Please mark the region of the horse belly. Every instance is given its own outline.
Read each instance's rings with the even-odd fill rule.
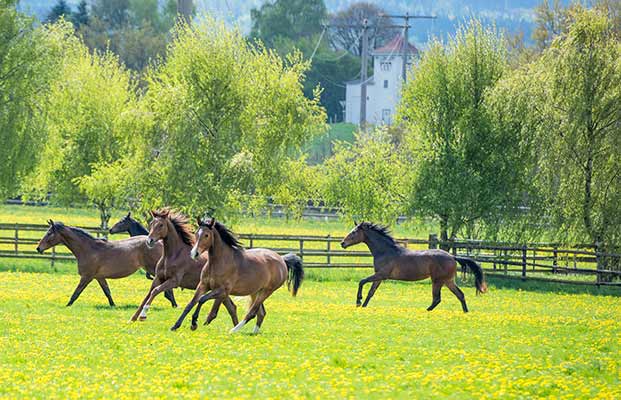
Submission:
[[[406,266],[397,266],[393,267],[389,276],[389,279],[395,280],[412,281],[416,281],[425,279],[429,277],[430,275],[428,268],[409,268]]]

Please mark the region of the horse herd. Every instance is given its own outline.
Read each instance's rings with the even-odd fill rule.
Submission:
[[[152,219],[147,230],[128,214],[110,229],[110,234],[128,232],[131,238],[112,241],[95,238],[82,229],[49,220],[49,229],[36,246],[39,253],[59,244],[66,246],[76,257],[80,280],[67,305],[71,306],[93,280],[97,280],[110,305],[115,306],[106,280],[127,277],[143,267],[152,282],[150,289],[131,319],[144,321],[155,297],[163,292],[173,307],[177,307],[173,292],[174,288],[194,289],[195,293],[171,329],[178,329],[189,312],[196,307],[191,319],[191,329],[196,330],[201,307],[208,300],[215,300],[205,321],[207,325],[216,318],[220,307],[223,303],[233,322],[232,332],[237,332],[256,316],[254,334],[258,333],[266,315],[265,300],[286,282],[293,296],[297,294],[304,277],[302,258],[292,253],[282,256],[272,250],[259,248],[245,249],[236,237],[226,226],[212,218],[205,220],[197,218],[198,231],[192,235],[192,227],[185,215],[166,208],[151,212]],[[446,286],[460,301],[464,312],[468,312],[464,294],[455,283],[457,264],[470,268],[475,275],[476,294],[487,291],[483,271],[474,260],[464,257],[456,257],[443,250],[412,251],[400,246],[391,236],[386,227],[362,221],[340,242],[343,249],[362,242],[367,245],[374,259],[374,274],[359,281],[356,304],[365,308],[383,280],[417,281],[430,277],[432,281],[432,303],[426,310],[432,311],[441,301],[441,287]],[[242,322],[238,320],[236,306],[229,296],[251,296],[250,306]],[[373,282],[363,304],[362,299],[363,285]]]

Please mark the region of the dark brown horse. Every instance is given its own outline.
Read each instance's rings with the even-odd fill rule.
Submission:
[[[369,282],[373,282],[362,307],[366,307],[382,281],[389,280],[419,281],[430,277],[432,281],[432,304],[426,309],[430,312],[441,302],[441,287],[446,286],[460,301],[464,312],[468,312],[464,294],[455,283],[456,267],[457,263],[470,268],[475,276],[476,294],[483,293],[487,290],[482,268],[472,259],[464,257],[455,257],[443,250],[412,251],[401,246],[391,237],[387,228],[367,222],[361,222],[341,241],[341,246],[345,248],[360,243],[366,243],[373,256],[375,273],[359,282],[356,305],[361,306],[363,286]]]
[[[129,213],[112,226],[109,230],[109,234],[116,234],[126,232],[132,237],[137,236],[148,236],[148,231],[139,222],[131,217],[131,212],[127,212]],[[177,306],[172,289],[164,291],[164,296],[171,302],[172,307],[177,307]],[[155,268],[151,269],[150,268],[146,269],[146,278],[152,280],[155,273]],[[159,241],[156,247],[163,253],[163,247]]]
[[[249,311],[241,322],[232,329],[231,333],[239,331],[244,325],[256,316],[258,320],[253,332],[257,334],[266,314],[263,302],[287,281],[293,296],[296,295],[303,279],[304,273],[301,260],[296,254],[289,254],[284,257],[271,250],[258,248],[245,250],[235,236],[223,225],[212,218],[209,222],[204,222],[198,219],[199,229],[196,234],[196,240],[191,252],[192,258],[199,258],[206,250],[209,254],[208,261],[202,270],[200,282],[193,297],[171,330],[175,330],[180,327],[184,319],[198,301],[198,305],[193,315],[191,329],[196,329],[201,306],[206,301],[210,299],[222,299],[230,295],[245,296],[251,296],[252,301]]]
[[[151,248],[147,246],[147,236],[139,236],[117,241],[109,241],[95,238],[85,231],[79,228],[66,226],[60,222],[55,222],[48,220],[50,227],[38,244],[37,249],[39,253],[59,244],[65,245],[76,257],[78,266],[78,272],[81,277],[80,281],[67,305],[71,306],[93,279],[97,280],[109,302],[110,306],[115,306],[106,279],[116,279],[126,277],[132,274],[142,267],[149,271],[155,271],[156,264],[161,257],[162,252],[161,248],[155,247]]]
[[[153,219],[150,225],[150,229],[147,241],[147,245],[154,246],[162,239],[164,250],[163,256],[159,262],[155,272],[155,276],[149,292],[131,319],[133,321],[146,319],[148,310],[155,297],[163,291],[178,287],[191,289],[195,289],[200,281],[201,270],[207,259],[207,254],[195,260],[190,257],[190,251],[194,243],[193,236],[186,217],[179,213],[166,209],[151,212]],[[210,323],[216,316],[220,306],[223,302],[235,326],[238,322],[236,307],[230,297],[226,296],[215,301],[208,318]]]

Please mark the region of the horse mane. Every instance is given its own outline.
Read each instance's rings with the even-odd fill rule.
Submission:
[[[192,232],[192,229],[187,217],[183,214],[169,208],[165,208],[154,211],[152,216],[162,218],[168,218],[173,225],[177,233],[181,238],[184,243],[190,246],[194,246],[194,236]]]
[[[243,249],[243,245],[231,230],[224,225],[218,221],[214,222],[214,227],[219,234],[221,238],[226,244],[235,249]],[[202,221],[201,226],[205,226],[208,227],[209,225],[206,221]]]
[[[393,244],[397,245],[396,240],[392,236],[390,229],[386,226],[373,223],[369,222],[364,222],[360,223],[360,228],[376,232],[378,234],[387,239]]]
[[[88,232],[85,230],[81,228],[70,226],[63,225],[65,224],[61,222],[54,222],[53,226],[55,230],[56,229],[60,230],[66,228],[83,237],[87,239],[94,240],[103,241],[107,241],[107,239],[103,238],[98,238],[93,236]]]

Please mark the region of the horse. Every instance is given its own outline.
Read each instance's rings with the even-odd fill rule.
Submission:
[[[200,281],[201,270],[207,259],[207,255],[196,259],[190,258],[190,251],[194,244],[194,239],[187,218],[181,214],[167,208],[151,212],[153,219],[150,224],[150,229],[147,238],[147,246],[155,246],[160,239],[163,243],[164,251],[155,271],[155,277],[147,295],[131,318],[132,323],[138,319],[145,321],[151,303],[157,295],[163,291],[178,287],[190,289],[195,289]],[[230,315],[234,326],[238,324],[237,310],[230,297],[226,296],[215,301],[208,318],[208,323],[215,319],[220,306],[223,302]]]
[[[191,329],[195,331],[202,304],[211,299],[221,299],[230,295],[251,296],[251,305],[244,319],[229,332],[233,333],[239,331],[242,327],[256,316],[257,320],[253,333],[257,334],[266,315],[264,301],[287,281],[288,287],[295,297],[304,277],[304,272],[301,258],[294,254],[289,254],[284,257],[269,249],[255,248],[246,251],[231,231],[212,217],[209,223],[197,218],[199,228],[196,234],[195,243],[190,252],[191,258],[200,259],[202,254],[208,253],[209,257],[201,272],[200,281],[192,298],[171,330],[178,329],[186,316],[198,302],[198,305],[192,317]]]
[[[441,290],[444,285],[461,301],[463,312],[468,312],[464,294],[455,282],[456,270],[456,264],[459,263],[462,267],[467,266],[471,269],[475,277],[476,294],[484,293],[487,289],[482,268],[472,259],[465,257],[456,257],[445,251],[433,249],[421,251],[413,251],[400,246],[391,235],[387,227],[367,222],[363,222],[356,225],[350,233],[342,240],[341,245],[343,249],[359,243],[366,243],[373,256],[375,273],[359,282],[356,303],[357,307],[361,305],[363,286],[369,282],[373,282],[362,307],[366,307],[383,280],[419,281],[430,277],[432,281],[432,304],[426,309],[431,312],[441,301]]]
[[[131,217],[131,212],[127,212],[129,213],[112,226],[109,230],[109,234],[116,234],[126,232],[132,237],[137,236],[148,236],[148,231],[139,222]],[[173,308],[178,307],[174,297],[173,291],[170,289],[164,292],[164,296],[170,301]],[[155,272],[154,270],[145,270],[147,279],[153,280]],[[158,248],[163,250],[161,244],[158,243]]]
[[[46,250],[59,244],[63,244],[73,253],[77,260],[79,274],[81,278],[67,305],[71,306],[93,279],[97,280],[109,302],[110,307],[115,305],[106,279],[117,279],[126,277],[132,274],[141,267],[154,271],[157,263],[161,256],[161,248],[147,246],[147,236],[139,236],[117,241],[111,241],[95,238],[83,229],[64,225],[62,222],[55,222],[48,219],[49,229],[39,242],[36,251],[41,254]]]

